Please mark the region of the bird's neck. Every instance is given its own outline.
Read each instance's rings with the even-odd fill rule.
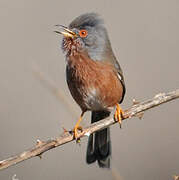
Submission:
[[[93,63],[93,59],[92,61],[88,55],[88,53],[84,52],[79,52],[81,53],[76,52],[72,54],[68,56],[67,55],[66,61],[67,59],[67,65],[73,68],[77,68],[79,66],[84,67],[82,66],[87,66],[92,63]]]

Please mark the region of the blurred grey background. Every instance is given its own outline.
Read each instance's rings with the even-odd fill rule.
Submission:
[[[124,109],[131,106],[133,97],[140,101],[153,97],[156,93],[172,91],[179,88],[179,0],[152,0],[148,1],[142,0],[129,1],[121,0],[100,1],[92,0],[87,1],[81,0],[76,1],[58,0],[49,1],[45,0],[18,0],[14,1],[0,0],[0,119],[0,156],[1,160],[29,148],[35,144],[37,139],[45,140],[58,135],[62,132],[62,126],[68,129],[72,129],[78,118],[70,112],[74,111],[80,114],[80,109],[74,102],[69,93],[65,80],[65,61],[60,47],[62,38],[53,32],[55,24],[61,24],[68,25],[74,18],[83,13],[90,12],[96,12],[102,15],[105,20],[113,48],[124,72],[127,89],[127,93],[122,106]],[[172,179],[172,175],[179,174],[179,101],[177,100],[145,112],[143,120],[133,118],[124,122],[121,130],[118,125],[111,127],[112,137],[112,163],[113,171],[106,171],[98,168],[96,164],[89,166],[85,163],[86,144],[87,138],[82,139],[81,146],[76,145],[74,141],[44,154],[42,160],[35,158],[26,161],[0,172],[0,180],[11,180],[15,173],[19,180],[72,180],[76,179],[80,180],[101,179],[106,180],[113,179],[117,176],[124,180],[138,180],[142,179],[149,180],[167,180]],[[67,107],[63,101],[59,101],[40,81],[38,76],[33,73],[34,69],[39,72],[43,72],[43,78],[50,80],[64,93],[72,108]],[[87,113],[82,124],[88,126],[90,114]]]

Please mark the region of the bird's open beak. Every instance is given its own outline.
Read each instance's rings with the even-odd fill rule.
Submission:
[[[54,25],[57,27],[61,27],[62,29],[62,31],[53,31],[56,33],[64,35],[62,36],[73,38],[73,37],[77,36],[75,32],[74,34],[74,32],[70,30],[66,27],[62,25]]]

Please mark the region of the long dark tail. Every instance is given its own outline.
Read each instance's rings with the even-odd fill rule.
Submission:
[[[110,164],[111,148],[110,133],[110,129],[108,128],[101,130],[89,136],[87,149],[86,158],[87,163],[90,164],[96,161],[97,160],[99,167],[104,168],[110,168]],[[109,116],[110,114],[110,112],[106,111],[93,111],[92,114],[91,123],[93,123],[105,118]]]

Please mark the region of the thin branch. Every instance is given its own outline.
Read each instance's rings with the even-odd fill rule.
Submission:
[[[4,169],[28,159],[37,156],[41,157],[42,154],[47,151],[54,148],[67,143],[73,141],[74,139],[73,135],[68,132],[64,132],[62,135],[56,138],[45,141],[43,141],[37,140],[37,144],[33,147],[15,156],[13,156],[7,159],[0,161],[0,170]],[[175,91],[167,93],[161,93],[157,95],[152,99],[136,104],[136,103],[130,108],[128,110],[124,111],[123,120],[130,118],[134,116],[138,116],[138,114],[161,104],[168,102],[175,99],[179,98],[179,89],[175,90]],[[90,134],[105,128],[114,124],[118,122],[114,121],[113,117],[109,117],[105,119],[92,124],[88,127],[83,129],[83,131],[78,133],[78,138],[81,138],[85,136],[89,136]]]

